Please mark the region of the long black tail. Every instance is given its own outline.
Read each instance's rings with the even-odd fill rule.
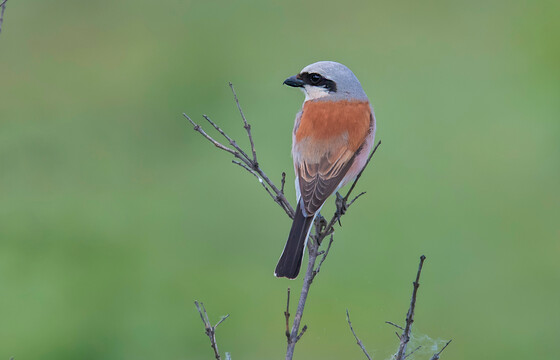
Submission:
[[[299,201],[294,218],[287,242],[275,270],[275,277],[285,277],[291,279],[295,279],[299,273],[301,265],[308,233],[311,225],[313,222],[314,216],[307,217],[303,215]]]

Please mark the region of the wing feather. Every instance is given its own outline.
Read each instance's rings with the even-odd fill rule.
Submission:
[[[351,151],[346,148],[341,148],[335,156],[328,154],[322,157],[318,163],[311,164],[304,161],[297,166],[297,170],[301,195],[307,215],[315,214],[321,207],[326,200],[337,188],[353,163],[354,157]]]

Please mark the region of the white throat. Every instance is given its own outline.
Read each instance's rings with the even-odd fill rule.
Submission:
[[[305,86],[301,88],[305,95],[305,101],[312,100],[324,97],[329,95],[329,92],[326,88],[307,85],[303,85]]]

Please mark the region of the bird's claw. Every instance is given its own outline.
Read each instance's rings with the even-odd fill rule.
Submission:
[[[318,231],[318,233],[322,232],[327,226],[328,224],[326,219],[319,213],[318,213],[315,220],[315,226]]]
[[[347,202],[345,198],[341,196],[337,191],[336,193],[336,197],[335,204],[337,209],[336,212],[337,216],[337,220],[340,226],[341,226],[341,220],[340,222],[341,216],[345,214],[348,208]]]

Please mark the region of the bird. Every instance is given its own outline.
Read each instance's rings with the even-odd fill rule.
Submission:
[[[274,273],[276,277],[294,279],[298,277],[310,230],[315,218],[328,198],[349,182],[355,179],[365,166],[374,142],[376,122],[373,108],[358,79],[350,69],[341,63],[330,61],[319,61],[306,66],[296,75],[287,78],[282,84],[303,90],[305,97],[301,110],[296,115],[292,138],[292,153],[295,175],[297,206],[287,241]]]

